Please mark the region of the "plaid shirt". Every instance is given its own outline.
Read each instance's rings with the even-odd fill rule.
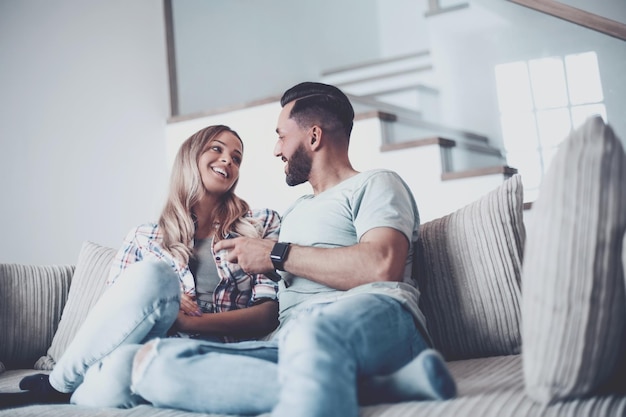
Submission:
[[[243,272],[239,265],[225,261],[227,250],[213,253],[219,276],[220,282],[213,293],[213,299],[216,312],[221,312],[245,308],[253,305],[263,299],[271,299],[276,300],[278,287],[276,283],[261,274],[248,275]],[[162,260],[172,267],[178,276],[181,284],[182,291],[191,295],[195,295],[195,281],[188,265],[180,262],[162,248],[162,234],[157,224],[153,223],[147,223],[132,229],[125,239],[122,247],[117,253],[113,262],[107,284],[112,284],[130,264],[146,259],[158,259]],[[256,224],[261,237],[277,240],[280,226],[280,217],[275,211],[267,209],[249,211],[246,216]],[[232,232],[225,238],[233,238],[239,236]]]

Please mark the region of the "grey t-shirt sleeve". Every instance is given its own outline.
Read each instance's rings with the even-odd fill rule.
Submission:
[[[415,242],[417,238],[417,232],[419,224],[419,216],[414,197],[406,184],[396,173],[389,171],[380,171],[373,175],[356,190],[352,201],[354,220],[358,241],[369,230],[379,227],[388,227],[398,230],[406,236],[409,242]]]

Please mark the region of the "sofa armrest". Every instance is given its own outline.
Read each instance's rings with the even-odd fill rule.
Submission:
[[[35,361],[46,353],[56,330],[68,295],[74,267],[69,265],[61,266],[37,266],[13,264],[0,264],[0,341],[0,362],[7,369],[32,368]]]

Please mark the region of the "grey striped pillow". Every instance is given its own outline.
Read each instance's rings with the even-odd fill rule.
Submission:
[[[441,218],[423,224],[420,229],[415,267],[415,276],[421,292],[420,306],[427,319],[427,325],[435,346],[448,360],[520,353],[521,340],[520,333],[520,285],[522,256],[525,234],[523,219],[523,188],[520,175],[514,175],[495,190],[469,205]]]
[[[89,311],[105,289],[105,283],[111,267],[111,263],[116,253],[114,249],[101,246],[86,240],[82,245],[70,288],[67,302],[64,307],[60,322],[46,356],[42,356],[35,364],[35,369],[46,370],[51,370],[66,349],[85,319]]]
[[[621,255],[623,238],[626,227],[626,156],[619,140],[599,116],[587,120],[583,126],[570,134],[560,147],[543,181],[538,199],[533,206],[532,220],[528,225],[528,236],[523,274],[523,359],[526,391],[530,397],[546,404],[561,399],[579,397],[590,393],[610,377],[624,352],[621,343],[626,324],[625,295]]]

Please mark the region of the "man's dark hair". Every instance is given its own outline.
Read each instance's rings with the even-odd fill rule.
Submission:
[[[282,107],[291,102],[296,100],[289,117],[295,120],[298,125],[302,127],[308,127],[317,124],[331,134],[335,134],[340,132],[349,138],[353,127],[354,111],[352,106],[347,96],[337,87],[321,83],[313,82],[303,82],[287,90],[283,95],[280,102]]]

